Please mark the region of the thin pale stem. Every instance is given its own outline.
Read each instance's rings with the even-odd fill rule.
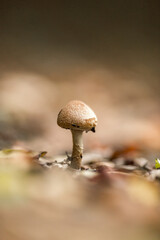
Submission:
[[[71,163],[71,167],[75,169],[80,169],[81,167],[82,158],[83,154],[83,139],[82,137],[83,131],[77,130],[71,130],[72,134],[73,144],[72,156],[71,159],[72,157]]]

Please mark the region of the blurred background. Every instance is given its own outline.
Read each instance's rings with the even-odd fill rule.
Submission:
[[[160,156],[160,93],[160,1],[156,0],[111,0],[93,1],[35,0],[29,1],[7,0],[1,0],[0,7],[0,150],[0,205],[0,235],[3,240],[40,240],[105,239],[116,240],[125,239],[148,240],[152,239],[159,240],[160,233],[159,226],[160,193],[158,182],[152,181],[160,178],[159,171],[145,166],[149,158],[154,166],[154,158]],[[70,131],[62,129],[57,126],[57,116],[59,112],[69,101],[75,99],[83,101],[94,110],[98,118],[98,124],[95,135],[91,132],[84,134],[85,151],[88,155],[93,165],[89,170],[73,172],[55,167],[42,170],[35,162],[40,156],[36,157],[27,149],[35,151],[47,151],[53,161],[53,156],[71,152],[72,144]],[[138,159],[142,165],[135,166],[135,152],[142,153],[139,148],[144,149],[152,153],[148,159]],[[137,171],[125,172],[116,170],[115,163],[118,158],[124,168]],[[22,151],[3,150],[1,149],[22,147]],[[97,150],[101,153],[99,160],[92,158]],[[113,150],[122,146],[122,151]],[[126,161],[124,167],[122,163]]]
[[[48,151],[50,155],[62,153],[71,150],[71,137],[70,132],[59,128],[56,123],[58,111],[69,101],[75,99],[82,100],[94,110],[98,117],[98,125],[96,134],[90,133],[84,135],[85,151],[104,145],[140,144],[144,147],[157,150],[160,146],[159,136],[160,124],[160,98],[159,94],[160,86],[159,78],[160,74],[160,14],[160,1],[127,1],[123,0],[103,1],[17,1],[2,0],[0,10],[0,148],[7,148],[13,146],[24,146],[30,149]]]

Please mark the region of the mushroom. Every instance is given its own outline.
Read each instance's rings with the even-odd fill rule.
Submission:
[[[79,169],[81,168],[81,164],[83,152],[83,141],[82,136],[84,131],[88,132],[89,131],[95,132],[95,128],[97,124],[97,118],[95,114],[89,106],[82,102],[77,100],[74,100],[70,102],[59,112],[57,120],[57,124],[61,127],[66,129],[70,129],[72,133],[73,145],[73,147],[70,166],[75,169]]]

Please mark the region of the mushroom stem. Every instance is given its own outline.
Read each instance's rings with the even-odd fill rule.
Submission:
[[[70,166],[75,169],[80,169],[81,167],[82,158],[83,152],[83,139],[82,137],[83,131],[77,130],[73,130],[72,128],[71,133],[72,131],[73,147],[71,160],[71,164]]]

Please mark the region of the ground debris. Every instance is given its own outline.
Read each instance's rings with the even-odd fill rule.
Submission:
[[[110,224],[113,224],[112,229],[116,224],[119,230],[124,227],[121,224],[122,221],[131,223],[135,222],[145,229],[154,225],[158,229],[160,218],[160,190],[157,182],[160,178],[160,170],[155,169],[149,165],[147,158],[128,156],[116,156],[116,158],[105,158],[103,153],[84,154],[84,161],[81,170],[74,170],[69,167],[70,157],[65,155],[54,156],[52,157],[48,156],[46,152],[36,152],[23,149],[0,150],[0,216],[6,219],[1,225],[4,229],[12,229],[14,233],[22,237],[17,226],[22,224],[23,232],[27,236],[28,231],[23,224],[24,219],[28,218],[28,228],[32,229],[32,221],[29,221],[31,214],[33,219],[37,221],[38,225],[43,223],[43,231],[47,232],[48,226],[51,226],[49,231],[53,232],[53,220],[56,227],[55,231],[59,232],[57,222],[64,226],[67,224],[71,232],[73,229],[72,222],[77,223],[77,229],[79,229],[80,220],[85,218],[86,233],[88,233],[90,227],[96,229],[100,234],[101,230],[97,230],[97,226],[102,226],[107,222],[103,230],[103,235],[107,227],[106,237],[110,229]],[[9,209],[4,207],[6,203],[11,207]],[[32,231],[30,240],[36,240],[32,236]],[[135,226],[135,231],[137,230],[137,226]],[[41,232],[40,228],[37,233]]]

